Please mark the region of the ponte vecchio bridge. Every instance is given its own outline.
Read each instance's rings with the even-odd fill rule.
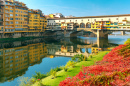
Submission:
[[[130,32],[130,14],[125,14],[121,15],[112,15],[98,16],[94,16],[78,17],[66,18],[62,18],[56,19],[58,18],[52,19],[48,19],[47,23],[48,27],[47,31],[48,30],[57,31],[64,31],[64,35],[68,34],[67,38],[68,37],[72,35],[71,34],[78,32],[76,33],[83,31],[88,31],[93,33],[97,35],[97,38],[108,38],[108,34],[111,30],[112,32],[115,31],[121,31],[122,35],[124,35],[126,30],[127,31]]]

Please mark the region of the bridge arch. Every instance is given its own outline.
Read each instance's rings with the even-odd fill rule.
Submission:
[[[91,28],[91,23],[89,22],[86,23],[86,28]]]
[[[79,28],[79,24],[78,23],[74,23],[74,28]]]
[[[86,53],[86,49],[84,48],[80,48],[80,52],[82,53]]]
[[[85,28],[85,23],[80,23],[80,28]]]

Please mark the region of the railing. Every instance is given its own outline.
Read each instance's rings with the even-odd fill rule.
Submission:
[[[5,24],[8,25],[10,24]]]
[[[10,20],[6,20],[4,21],[8,21]]]
[[[4,5],[4,3],[0,3],[0,5]]]
[[[5,12],[0,12],[0,14],[3,14]]]
[[[3,21],[3,19],[0,19],[0,21]]]
[[[15,28],[13,27],[4,27],[7,28]]]
[[[4,13],[8,13],[10,12],[6,12]]]
[[[11,17],[9,16],[4,16],[7,17]]]

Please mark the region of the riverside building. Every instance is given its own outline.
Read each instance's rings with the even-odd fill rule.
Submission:
[[[111,30],[115,30],[116,28],[116,30],[120,29],[118,30],[124,29],[122,30],[127,29],[125,30],[130,29],[130,14],[123,14],[121,15],[113,15],[97,16],[93,16],[79,17],[63,18],[58,18],[50,19],[52,18],[48,19],[48,20],[47,24],[50,29],[57,29],[55,30],[59,29],[64,30],[64,29],[71,30],[79,28],[84,28],[88,29],[89,28],[93,30],[99,29],[102,30],[100,29]]]
[[[27,30],[36,32],[40,31],[44,31],[47,24],[44,24],[48,22],[47,21],[43,15],[42,17],[42,11],[38,9],[39,10],[35,10],[31,9],[27,12],[29,12],[29,26],[28,24],[29,28],[29,29]]]
[[[13,0],[0,0],[0,38],[5,38],[16,37],[16,36],[20,37],[24,34],[25,36],[25,32],[27,34],[28,32],[43,31],[45,30],[47,24],[45,23],[47,23],[46,18],[42,15],[42,11],[40,10],[32,10],[30,11],[26,5],[25,3]]]

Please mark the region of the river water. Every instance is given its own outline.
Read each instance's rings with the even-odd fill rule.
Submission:
[[[51,68],[53,68],[65,65],[70,59],[71,61],[71,57],[77,54],[82,54],[87,55],[94,54],[98,54],[99,51],[111,50],[114,47],[118,46],[118,44],[124,44],[124,43],[130,36],[111,35],[108,39],[100,39],[100,40],[95,37],[87,37],[69,38],[62,38],[58,37],[54,38],[38,38],[32,39],[32,38],[24,40],[15,41],[7,42],[1,42],[0,45],[0,86],[18,86],[20,78],[24,76],[25,77],[32,77],[33,74],[35,74],[35,71],[40,72],[45,74],[45,73],[49,72]]]

